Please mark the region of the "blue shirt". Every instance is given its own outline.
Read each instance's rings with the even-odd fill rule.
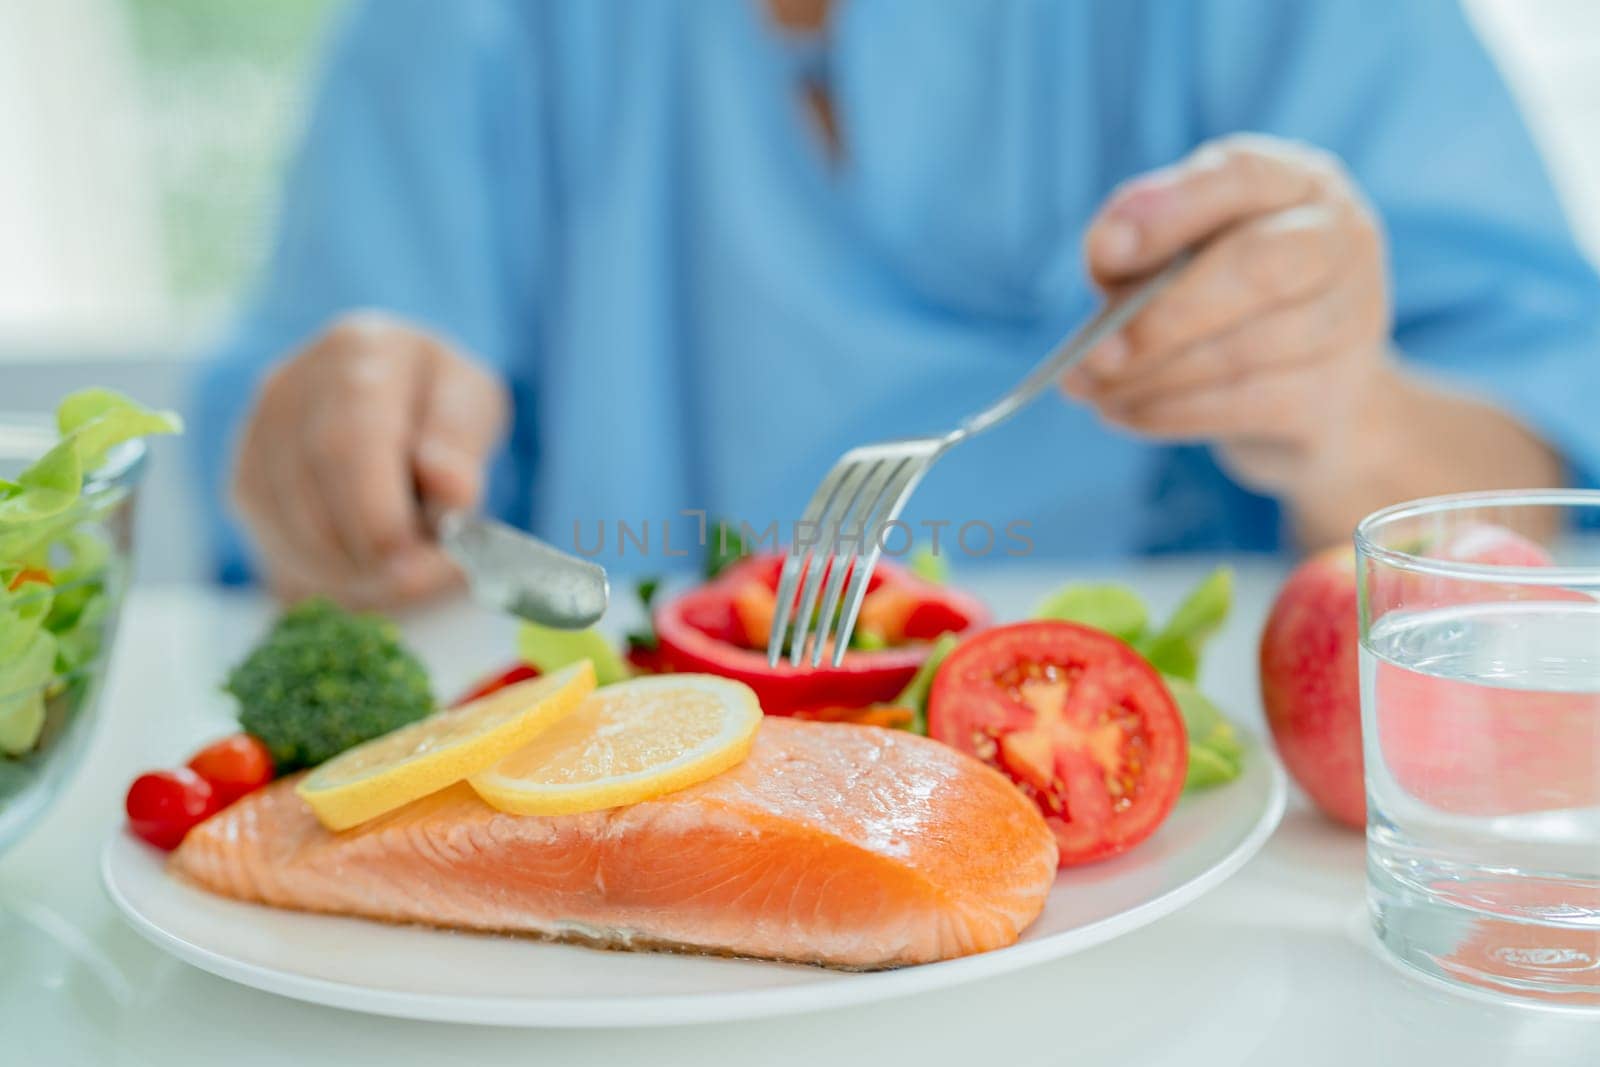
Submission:
[[[942,430],[1005,391],[1095,302],[1079,260],[1083,228],[1117,181],[1175,160],[1206,139],[1244,129],[1303,139],[1337,152],[1380,214],[1389,237],[1397,346],[1418,368],[1509,408],[1563,453],[1580,482],[1599,470],[1600,284],[1574,245],[1539,158],[1499,77],[1452,0],[1108,0],[1100,2],[849,0],[837,8],[820,65],[771,26],[757,0],[385,1],[358,5],[339,33],[285,197],[276,247],[246,316],[200,380],[192,423],[212,502],[222,500],[227,444],[265,367],[350,308],[380,307],[440,330],[503,374],[516,399],[515,431],[492,476],[491,509],[569,546],[579,521],[591,547],[599,524],[658,522],[691,508],[763,523],[795,515],[839,453],[863,441]],[[907,520],[1027,524],[1035,553],[1090,558],[1179,549],[1273,550],[1287,542],[1277,503],[1230,483],[1205,448],[1155,445],[1105,428],[1091,412],[1054,395],[942,460],[915,495]],[[847,152],[830,165],[796,93],[801,76],[826,77]],[[239,540],[217,516],[222,573],[243,574]]]

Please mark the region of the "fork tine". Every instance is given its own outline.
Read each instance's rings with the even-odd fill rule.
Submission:
[[[820,665],[846,578],[852,571],[860,569],[861,561],[867,550],[869,538],[876,545],[874,516],[878,510],[886,487],[892,484],[911,460],[907,458],[896,460],[890,458],[875,463],[867,479],[863,482],[860,497],[865,503],[857,513],[860,517],[849,558],[836,547],[830,566],[810,658],[813,668]]]
[[[865,556],[856,560],[834,638],[834,649],[831,661],[833,667],[840,666],[863,603],[871,574],[882,551],[880,539],[875,536]],[[916,457],[905,461],[892,481],[886,484],[879,498],[885,508],[876,523],[876,527],[885,527],[897,518],[909,497],[931,465],[932,457]]]
[[[777,594],[776,610],[767,650],[769,666],[776,666],[782,654],[783,637],[792,617],[798,585],[806,570],[806,564],[813,546],[800,545],[797,527],[795,542],[791,544],[782,569]],[[851,466],[842,459],[827,473],[809,502],[800,521],[800,527],[814,528],[825,511],[831,506],[840,484]]]
[[[789,623],[797,586],[804,572],[805,559],[809,550],[792,546],[784,562],[779,583],[773,624],[769,637],[767,653],[769,666],[776,666],[782,651],[783,637]]]
[[[791,665],[798,666],[803,656],[806,643],[812,632],[812,617],[827,569],[827,561],[834,554],[842,516],[847,516],[854,507],[863,487],[871,465],[852,461],[846,469],[836,492],[818,520],[822,525],[822,533],[806,572],[797,604],[788,657]],[[845,501],[842,509],[835,506],[841,499]]]

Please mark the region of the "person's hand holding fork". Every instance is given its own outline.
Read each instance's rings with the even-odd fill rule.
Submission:
[[[1434,388],[1403,372],[1389,353],[1391,314],[1383,235],[1379,222],[1337,160],[1315,148],[1264,137],[1240,135],[1209,143],[1178,163],[1128,181],[1111,196],[1086,232],[1085,255],[1092,279],[1107,290],[1150,273],[1184,248],[1197,248],[1195,260],[1121,331],[1105,341],[1063,380],[1067,394],[1093,405],[1110,423],[1155,438],[1211,442],[1221,465],[1242,485],[1283,499],[1309,545],[1341,540],[1364,511],[1403,496],[1487,484],[1524,484],[1555,465],[1547,449],[1511,419],[1492,408]],[[1490,446],[1473,448],[1458,440],[1476,429]]]

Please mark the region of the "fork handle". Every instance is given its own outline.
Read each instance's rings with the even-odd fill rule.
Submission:
[[[965,419],[952,436],[950,443],[984,431],[1014,415],[1079,362],[1105,338],[1124,326],[1179,274],[1194,257],[1191,251],[1183,250],[1157,272],[1125,292],[1106,302],[1092,318],[1060,342],[1014,389],[987,408]]]

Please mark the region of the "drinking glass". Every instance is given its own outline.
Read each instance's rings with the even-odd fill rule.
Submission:
[[[1600,1007],[1600,491],[1521,491],[1444,496],[1397,505],[1371,515],[1357,527],[1362,722],[1367,804],[1368,900],[1378,939],[1400,962],[1434,977],[1512,998],[1593,1010]]]

